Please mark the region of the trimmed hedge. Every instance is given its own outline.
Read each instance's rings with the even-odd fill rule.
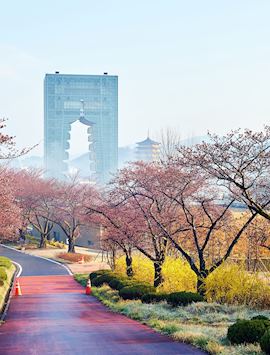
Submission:
[[[105,273],[103,274],[102,274],[96,277],[92,280],[92,285],[96,287],[100,287],[101,286],[105,283],[109,284],[110,281],[114,278],[116,277],[114,276],[110,273]]]
[[[259,342],[261,338],[269,327],[270,327],[270,322],[268,321],[256,319],[254,320],[239,320],[228,328],[227,338],[229,339],[232,344],[253,343]]]
[[[7,275],[6,271],[4,267],[0,267],[0,279],[3,281],[7,280]]]
[[[260,340],[260,344],[262,351],[263,351],[267,354],[270,354],[270,327],[264,334],[261,338]]]
[[[4,267],[8,269],[11,268],[12,264],[11,260],[3,256],[0,256],[0,267]]]
[[[91,281],[92,282],[95,278],[104,274],[111,273],[111,271],[109,270],[99,270],[94,272],[93,272],[89,274],[89,277]]]
[[[164,301],[168,300],[167,299],[169,294],[163,293],[146,293],[148,294],[144,294],[141,299],[142,302],[145,303],[149,304],[150,303],[156,303]]]
[[[185,306],[193,302],[203,302],[204,300],[203,296],[197,293],[187,292],[176,292],[168,295],[167,300],[168,303],[174,307],[181,306]]]
[[[112,289],[120,291],[123,288],[132,284],[132,281],[124,278],[119,277],[121,278],[116,278],[112,279],[109,283],[109,285]]]
[[[143,284],[138,284],[134,283],[134,285],[130,286],[123,287],[119,292],[119,296],[126,300],[127,299],[131,299],[129,300],[136,299],[141,299],[143,295],[144,295],[148,293],[153,293],[155,292],[155,288],[149,285]]]

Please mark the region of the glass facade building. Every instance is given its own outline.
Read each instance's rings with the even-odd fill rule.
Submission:
[[[89,151],[84,153],[91,155],[91,159],[94,163],[91,169],[96,181],[103,183],[109,180],[111,176],[117,169],[118,159],[118,76],[105,75],[78,75],[60,74],[56,72],[55,74],[46,74],[44,82],[44,154],[46,175],[60,179],[64,179],[68,169],[67,166],[71,125],[74,122],[79,119],[80,112],[82,101],[84,106],[84,116],[86,123],[89,127]]]

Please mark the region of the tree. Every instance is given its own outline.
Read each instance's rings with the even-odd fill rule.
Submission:
[[[0,121],[0,160],[8,160],[13,159],[26,154],[36,146],[29,148],[24,148],[20,150],[16,149],[15,137],[8,135],[3,133],[2,130],[6,128],[6,123],[7,119],[2,118]]]
[[[0,169],[0,183],[1,187],[0,198],[0,236],[1,240],[12,239],[16,237],[18,230],[22,230],[23,224],[23,220],[20,212],[21,212],[16,200],[15,195],[15,186],[14,175],[12,171],[6,167],[3,164]],[[18,150],[16,148],[14,137],[8,135],[2,132],[6,125],[6,119],[0,119],[0,160],[10,160],[25,154],[33,148]]]
[[[114,188],[122,199],[122,204],[130,203],[137,212],[138,216],[134,221],[133,229],[139,231],[140,237],[133,242],[135,247],[144,255],[153,262],[155,274],[154,279],[154,286],[157,287],[163,282],[162,270],[169,244],[168,236],[160,226],[160,224],[164,225],[166,229],[172,235],[176,234],[179,230],[173,227],[177,218],[178,210],[165,195],[160,193],[159,186],[162,182],[162,177],[164,177],[164,169],[159,163],[147,163],[137,162],[122,170],[113,182]]]
[[[66,236],[68,240],[68,252],[75,253],[75,241],[80,235],[80,228],[88,223],[86,216],[87,209],[85,207],[92,204],[92,200],[96,198],[96,194],[95,189],[88,184],[84,184],[79,182],[76,176],[68,182],[57,182],[55,189],[54,198],[51,204],[52,211],[52,215],[50,218],[51,222],[55,223],[59,226]]]
[[[17,234],[22,225],[21,211],[19,207],[16,202],[15,193],[15,183],[13,175],[10,170],[4,167],[0,167],[0,184],[1,188],[0,193],[0,240],[13,240],[17,238]]]
[[[235,200],[233,196],[224,196],[224,192],[215,183],[212,177],[207,174],[201,169],[196,169],[190,164],[182,164],[181,160],[169,161],[163,165],[159,164],[152,164],[136,163],[120,172],[117,183],[124,201],[131,199],[135,201],[145,219],[145,240],[149,242],[142,247],[136,244],[137,249],[153,261],[155,269],[155,287],[162,283],[162,266],[164,262],[169,241],[176,248],[187,261],[197,277],[197,288],[199,293],[204,294],[205,278],[223,263],[231,254],[246,229],[256,216],[256,211],[247,212],[245,218],[235,224],[235,219],[230,208]],[[212,253],[212,259],[208,256]]]
[[[38,231],[40,235],[40,242],[39,247],[42,248],[46,247],[47,238],[52,230],[53,224],[51,220],[53,216],[52,202],[54,198],[55,188],[55,180],[46,180],[41,177],[41,171],[21,171],[16,174],[16,182],[17,190],[16,195],[23,213],[24,219]]]
[[[132,258],[132,251],[142,238],[142,233],[140,232],[141,226],[141,214],[131,201],[125,201],[125,203],[121,203],[122,196],[118,193],[117,189],[111,189],[107,195],[105,192],[103,198],[99,200],[96,206],[88,206],[88,214],[91,215],[92,221],[102,225],[103,231],[101,241],[106,250],[110,249],[114,254],[116,249],[120,249],[124,253],[126,262],[126,272],[128,277],[133,277]],[[99,217],[93,219],[93,214]]]
[[[270,214],[269,210],[270,202],[270,126],[266,126],[262,132],[253,132],[247,129],[243,131],[239,130],[233,131],[226,135],[221,137],[213,134],[209,134],[210,143],[203,143],[191,148],[180,147],[179,152],[179,158],[183,161],[191,161],[196,166],[201,168],[213,177],[217,179],[218,183],[223,186],[234,196],[236,200],[245,205],[251,210],[270,220]]]

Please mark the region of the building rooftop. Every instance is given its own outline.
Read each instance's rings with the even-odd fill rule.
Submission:
[[[153,140],[148,137],[146,139],[140,142],[137,142],[138,145],[160,145],[160,143]]]

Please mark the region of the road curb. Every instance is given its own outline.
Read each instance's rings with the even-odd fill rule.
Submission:
[[[44,257],[30,254],[24,251],[18,250],[12,247],[4,245],[5,244],[0,244],[2,246],[6,248],[17,252],[20,253],[30,256],[38,258],[43,259],[56,264],[61,266],[66,269],[69,275],[72,276],[73,276],[73,274],[69,268],[66,265],[51,259]]]

